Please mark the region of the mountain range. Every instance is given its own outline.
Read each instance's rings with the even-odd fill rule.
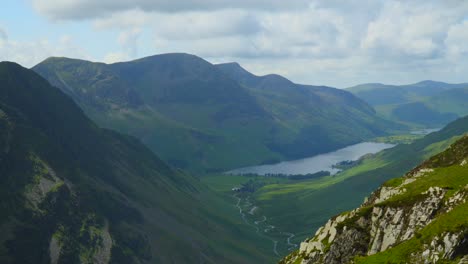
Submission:
[[[214,65],[196,56],[187,54],[163,54],[128,62],[107,64],[64,58],[50,58],[37,65],[33,69],[72,98],[84,111],[93,120],[100,126],[137,137],[167,162],[176,167],[196,172],[217,172],[248,165],[276,162],[282,160],[299,158],[329,151],[373,137],[382,135],[400,127],[377,116],[373,108],[348,92],[327,87],[318,87],[295,84],[281,76],[276,75],[256,76],[246,71],[237,64]]]
[[[374,83],[358,85],[346,89],[376,108],[377,112],[382,116],[388,119],[412,126],[433,127],[440,127],[457,118],[468,114],[468,83],[452,84],[442,82],[428,81],[424,81],[413,84],[397,86]]]
[[[429,81],[397,88],[393,94],[383,85],[370,84],[343,90],[330,87],[297,84],[279,75],[256,76],[235,63],[213,64],[190,54],[163,54],[128,62],[108,64],[65,58],[50,58],[29,70],[9,61],[0,63],[0,230],[0,263],[269,263],[294,248],[294,239],[304,239],[334,214],[329,222],[283,261],[287,263],[340,263],[352,261],[360,263],[388,263],[396,255],[399,262],[438,261],[459,261],[465,254],[466,228],[466,175],[468,116],[462,117],[466,110],[466,84],[451,85]],[[413,141],[362,158],[350,167],[335,175],[303,180],[280,179],[215,173],[236,167],[304,157],[413,128],[443,126],[452,120],[445,128]],[[248,193],[235,193],[230,189],[236,184],[252,187]],[[413,211],[426,220],[411,225]],[[351,212],[339,213],[355,207],[377,188],[361,206]],[[279,248],[277,237],[285,241]],[[195,178],[195,173],[210,174]],[[404,178],[395,178],[408,171]]]
[[[238,223],[236,209],[230,205],[231,201],[217,195],[204,186],[198,179],[170,167],[135,138],[100,128],[90,120],[72,100],[37,74],[14,63],[2,62],[0,68],[0,208],[0,263],[185,263],[194,261],[204,263],[226,263],[269,262],[271,258],[256,236],[251,235],[247,227]]]

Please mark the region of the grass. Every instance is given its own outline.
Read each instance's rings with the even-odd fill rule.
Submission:
[[[415,181],[406,185],[405,186],[406,191],[389,199],[382,204],[385,205],[398,205],[412,203],[419,197],[421,193],[427,191],[430,187],[435,186],[443,188],[447,190],[446,197],[450,197],[455,192],[464,188],[464,186],[468,184],[468,167],[456,166],[450,166],[452,167],[441,168],[437,168],[432,172],[419,178]],[[390,184],[394,185],[397,181],[396,179]],[[464,178],[463,175],[467,175]]]
[[[404,134],[400,135],[393,135],[381,137],[379,137],[372,139],[373,142],[377,142],[395,144],[408,144],[414,141],[415,140],[423,137],[423,135],[409,134]]]
[[[274,198],[274,196],[286,195],[292,193],[311,191],[323,189],[343,181],[349,178],[360,174],[361,173],[376,169],[385,166],[386,162],[377,157],[372,158],[363,160],[363,163],[357,166],[344,171],[335,175],[331,176],[322,177],[318,179],[314,179],[306,180],[298,182],[287,182],[275,184],[271,184],[264,187],[260,189],[258,196],[257,196],[259,200],[269,200]]]
[[[201,181],[209,186],[213,190],[220,193],[231,193],[231,189],[234,187],[237,187],[244,183],[245,183],[251,179],[255,179],[260,180],[265,183],[269,185],[290,182],[294,182],[284,178],[266,177],[262,176],[251,177],[239,175],[217,174],[213,174],[211,175],[201,177]]]

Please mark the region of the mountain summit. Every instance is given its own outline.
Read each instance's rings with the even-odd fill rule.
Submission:
[[[391,124],[380,119],[366,103],[347,92],[325,87],[298,86],[280,75],[255,76],[236,64],[214,65],[196,56],[187,54],[163,54],[128,62],[106,64],[63,58],[49,58],[32,69],[71,96],[89,116],[101,126],[114,129],[137,137],[165,160],[176,167],[198,171],[222,171],[243,166],[304,157],[333,150],[375,136],[385,134]]]
[[[203,262],[242,263],[248,261],[266,262],[270,259],[263,249],[253,247],[255,239],[245,228],[236,224],[229,215],[238,213],[230,204],[214,194],[195,178],[170,167],[136,139],[105,129],[101,129],[85,116],[81,109],[68,97],[37,74],[14,63],[2,62],[0,68],[0,207],[0,263],[186,263],[195,259]]]

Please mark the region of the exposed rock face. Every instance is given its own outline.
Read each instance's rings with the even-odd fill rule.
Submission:
[[[111,258],[112,240],[112,239],[108,229],[108,225],[106,223],[106,225],[100,234],[101,245],[98,247],[95,253],[92,257],[92,263],[99,264],[108,264]]]
[[[91,225],[84,227],[83,232],[88,233],[91,238],[92,242],[90,242],[85,246],[80,244],[80,263],[85,264],[106,264],[110,262],[111,258],[111,253],[113,242],[109,229],[108,223],[107,222],[101,230],[98,226]],[[63,240],[66,240],[63,230],[59,229],[52,236],[49,245],[49,255],[51,264],[55,264],[63,262],[62,256]]]
[[[436,263],[442,260],[459,260],[461,264],[466,260],[465,256],[468,252],[468,215],[465,210],[468,194],[468,172],[465,167],[465,158],[463,161],[451,166],[455,166],[458,179],[463,185],[457,184],[458,191],[452,186],[447,185],[431,186],[431,182],[443,177],[442,182],[445,178],[443,173],[436,174],[435,168],[431,168],[428,164],[419,167],[408,173],[405,177],[381,187],[370,196],[359,208],[331,219],[317,231],[314,237],[300,244],[300,249],[283,259],[280,263],[358,263],[367,256],[371,256],[390,249],[414,238],[425,236],[423,246],[417,246],[405,260],[409,263]],[[456,209],[462,213],[456,216],[462,223],[446,229],[447,223],[440,223],[446,220],[435,221],[440,217]],[[433,232],[423,232],[434,220],[439,227]],[[434,161],[439,162],[439,158]]]
[[[35,164],[34,170],[36,175],[33,183],[26,187],[25,195],[32,208],[40,213],[39,205],[46,197],[48,193],[57,188],[64,183],[56,174],[54,170],[36,156],[33,154],[31,154],[31,158]]]
[[[62,246],[60,243],[60,242],[56,236],[52,236],[49,246],[50,263],[53,264],[57,264],[59,259]]]

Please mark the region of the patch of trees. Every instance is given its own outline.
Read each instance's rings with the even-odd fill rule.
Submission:
[[[328,171],[320,171],[315,173],[301,174],[293,174],[273,173],[269,173],[262,175],[255,173],[245,173],[241,174],[242,176],[251,177],[267,177],[284,178],[292,180],[300,180],[318,178],[326,176],[330,176],[332,174]]]

